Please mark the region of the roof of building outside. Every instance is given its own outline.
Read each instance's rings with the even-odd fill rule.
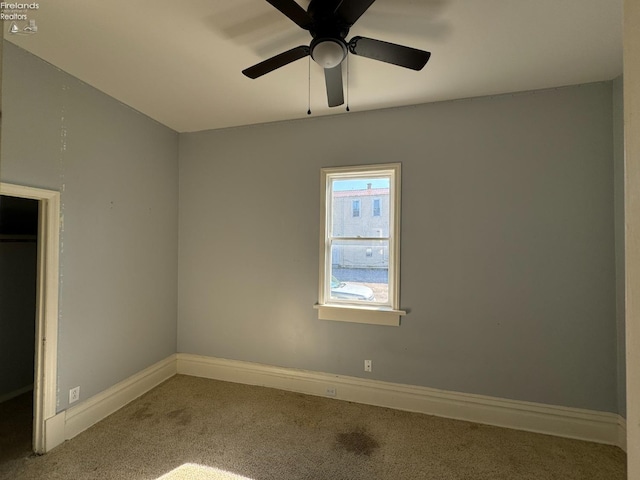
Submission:
[[[350,197],[373,196],[378,196],[389,195],[389,188],[372,188],[370,189],[357,190],[333,191],[333,197]]]

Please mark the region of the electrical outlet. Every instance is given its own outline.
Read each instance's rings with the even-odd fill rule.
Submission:
[[[372,372],[372,360],[364,360],[364,368],[365,372]]]
[[[327,396],[332,397],[336,397],[337,393],[337,391],[336,387],[327,387],[325,393]]]
[[[78,386],[69,390],[69,402],[70,404],[75,402],[79,400],[80,394],[80,386]]]

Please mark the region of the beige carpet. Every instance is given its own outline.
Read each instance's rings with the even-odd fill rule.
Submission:
[[[192,464],[185,464],[162,476],[157,480],[247,480],[247,477],[243,477],[238,475],[215,468]]]
[[[274,390],[183,376],[176,376],[80,435],[41,457],[25,457],[0,464],[0,479],[223,480],[327,479],[362,480],[432,479],[443,480],[549,480],[622,480],[626,478],[624,453],[615,447],[528,433]]]

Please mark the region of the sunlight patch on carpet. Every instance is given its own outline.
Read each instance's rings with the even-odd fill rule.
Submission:
[[[182,465],[162,476],[157,478],[157,480],[252,480],[252,479],[226,471],[211,467],[196,464],[186,463]]]

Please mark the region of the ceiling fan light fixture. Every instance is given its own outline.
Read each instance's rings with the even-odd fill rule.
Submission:
[[[311,0],[307,9],[302,8],[298,0],[265,0],[300,27],[312,36],[310,46],[300,45],[262,61],[242,71],[245,76],[254,79],[287,65],[304,57],[310,57],[323,68],[329,108],[344,104],[343,72],[342,63],[348,55],[360,56],[386,63],[418,71],[422,69],[430,58],[430,52],[380,40],[360,36],[352,37],[348,43],[345,39],[354,24],[376,0]]]
[[[343,61],[347,54],[347,48],[345,44],[335,39],[320,39],[311,46],[311,55],[314,61],[324,68],[329,69],[336,67]]]

